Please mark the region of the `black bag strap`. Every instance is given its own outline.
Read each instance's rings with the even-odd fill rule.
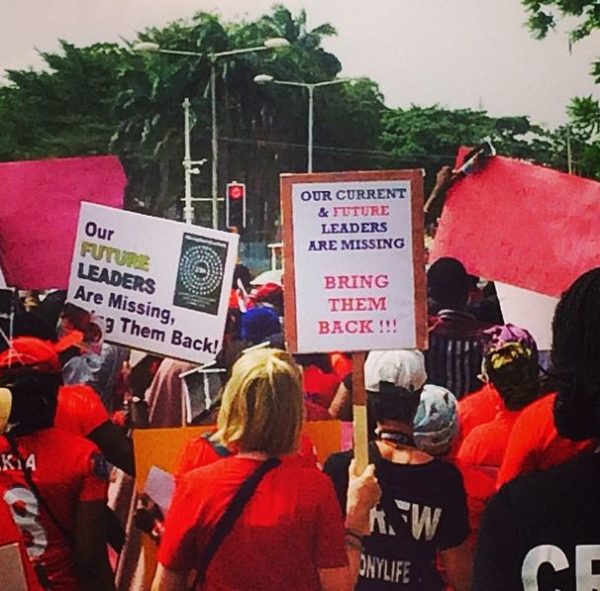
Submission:
[[[223,541],[230,532],[265,475],[271,470],[275,468],[281,464],[281,459],[272,457],[268,459],[259,466],[242,484],[235,494],[223,515],[217,524],[198,565],[197,574],[193,589],[204,580],[208,567]]]

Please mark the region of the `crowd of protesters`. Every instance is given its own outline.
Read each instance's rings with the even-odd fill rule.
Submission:
[[[596,448],[600,426],[600,268],[585,273],[565,292],[555,312],[550,367],[540,368],[541,352],[527,328],[504,323],[492,283],[484,287],[454,258],[435,261],[428,270],[429,345],[427,351],[370,351],[364,366],[369,438],[369,467],[359,471],[350,448],[333,455],[321,466],[303,427],[304,421],[352,420],[354,378],[351,359],[343,353],[293,356],[285,351],[283,291],[279,284],[252,286],[245,268],[238,268],[231,296],[223,348],[215,362],[221,373],[210,404],[193,422],[215,426],[206,435],[188,442],[175,462],[175,493],[168,510],[133,492],[135,473],[131,429],[149,427],[178,427],[185,423],[182,376],[194,365],[148,355],[133,365],[129,350],[105,342],[93,316],[64,302],[64,293],[30,294],[19,305],[12,338],[3,333],[0,357],[0,546],[14,550],[4,561],[15,589],[68,591],[148,589],[152,577],[142,559],[142,531],[150,534],[158,548],[158,566],[150,587],[154,590],[421,590],[425,591],[600,589],[600,499],[596,492],[600,465]]]

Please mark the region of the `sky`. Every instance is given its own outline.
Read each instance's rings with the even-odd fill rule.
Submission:
[[[543,41],[534,40],[525,26],[526,14],[519,0],[328,0],[280,0],[294,13],[306,8],[310,29],[326,22],[335,26],[339,35],[325,41],[324,46],[338,57],[343,65],[343,76],[366,76],[378,83],[389,107],[426,106],[436,104],[450,108],[483,108],[493,115],[529,115],[534,122],[554,127],[566,121],[566,106],[572,96],[600,95],[600,87],[595,87],[589,73],[592,61],[600,56],[600,31],[569,50],[565,24]],[[135,38],[136,33],[150,26],[160,26],[181,18],[188,18],[198,11],[216,11],[229,21],[240,17],[255,18],[269,11],[275,0],[85,0],[0,0],[0,69],[41,68],[42,62],[35,50],[50,51],[57,49],[59,37],[78,45]]]

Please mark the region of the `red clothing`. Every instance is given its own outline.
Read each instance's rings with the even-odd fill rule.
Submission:
[[[347,564],[342,516],[331,481],[317,469],[303,467],[296,457],[284,457],[280,466],[266,474],[230,533],[223,542],[208,568],[203,589],[279,591],[316,591],[320,589],[318,569],[341,567]],[[158,557],[160,563],[172,570],[191,570],[196,566],[215,526],[243,481],[255,471],[261,461],[237,456],[232,456],[186,474],[179,483],[166,521],[165,534],[160,545]]]
[[[457,451],[466,437],[475,427],[492,421],[495,417],[499,409],[503,407],[502,401],[496,389],[491,384],[487,384],[479,390],[462,398],[458,403],[459,431],[456,439],[453,445],[453,449]]]
[[[203,467],[227,456],[219,454],[213,445],[202,436],[198,438],[188,441],[180,453],[178,457],[174,474],[175,478],[180,478],[185,474],[196,468]]]
[[[328,409],[334,397],[341,380],[341,379],[336,373],[327,373],[318,367],[311,364],[310,366],[303,368],[303,390],[306,398],[326,409]]]
[[[61,386],[59,390],[58,403],[54,425],[55,427],[72,432],[82,437],[86,437],[99,426],[111,419],[99,396],[93,388],[87,385],[78,384]]]
[[[324,407],[320,404],[313,401],[309,399],[304,399],[305,416],[305,420],[309,422],[318,421],[332,420],[332,417],[327,408]]]
[[[5,503],[0,501],[0,549],[7,545],[18,544],[19,549],[21,556],[21,561],[27,585],[27,591],[43,591],[31,564],[29,560],[21,533],[14,522],[9,508]]]
[[[88,501],[106,501],[107,489],[106,467],[103,459],[95,445],[87,440],[55,427],[17,438],[18,450],[28,468],[41,496],[65,531],[72,537],[77,503]],[[0,437],[0,497],[11,509],[14,521],[21,531],[26,542],[29,558],[43,568],[52,584],[53,591],[79,591],[72,548],[71,544],[27,485],[19,460],[14,456],[6,439]]]
[[[344,379],[348,374],[352,372],[352,359],[343,353],[334,352],[330,354],[330,361],[333,371],[338,375],[340,379]]]
[[[193,469],[205,466],[225,457],[230,457],[218,451],[204,436],[188,441],[179,455],[174,473],[175,478],[179,478]],[[305,467],[317,467],[318,460],[314,446],[310,438],[305,435],[301,435],[300,446],[298,453],[302,459]]]
[[[509,411],[503,407],[492,421],[475,427],[464,440],[457,454],[457,466],[461,471],[465,485],[472,534],[471,539],[475,540],[479,530],[483,511],[488,501],[496,491],[496,483],[499,468],[502,462],[511,431],[515,422],[522,411]]]
[[[522,411],[510,411],[504,408],[498,412],[492,421],[475,427],[464,440],[457,454],[457,459],[462,463],[479,466],[497,471],[502,463],[513,426]]]
[[[513,427],[499,472],[497,482],[498,488],[518,476],[538,470],[544,470],[552,466],[565,462],[579,453],[591,449],[594,444],[594,440],[587,440],[580,442],[575,442],[560,436],[554,426],[553,409],[556,393],[545,396],[534,402],[524,409]]]

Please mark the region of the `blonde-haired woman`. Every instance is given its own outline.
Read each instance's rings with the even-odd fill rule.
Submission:
[[[159,564],[152,591],[172,591],[186,589],[190,576],[195,577],[195,590],[325,591],[351,590],[357,577],[362,535],[368,532],[368,512],[380,496],[372,465],[361,476],[355,476],[352,465],[345,526],[332,486],[327,477],[315,468],[307,468],[295,454],[299,441],[303,418],[303,403],[300,370],[288,353],[272,349],[259,349],[242,356],[234,365],[232,375],[224,389],[222,405],[218,419],[218,439],[238,453],[220,461],[189,472],[180,481],[166,521],[165,533],[159,551]]]

